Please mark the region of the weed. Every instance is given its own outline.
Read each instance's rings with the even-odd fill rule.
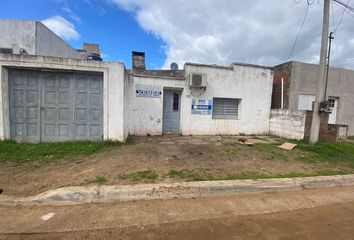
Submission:
[[[109,181],[103,176],[96,176],[96,178],[92,180],[86,180],[81,184],[84,185],[88,185],[93,184],[102,185],[107,183]]]
[[[254,144],[254,148],[261,152],[264,158],[268,160],[279,159],[283,160],[287,160],[288,159],[288,155],[289,153],[284,150],[277,147],[276,145],[272,144]]]
[[[323,170],[311,173],[292,172],[288,173],[278,174],[266,174],[257,172],[247,171],[235,174],[230,174],[219,176],[213,176],[209,174],[205,174],[205,172],[196,170],[192,171],[184,170],[170,170],[166,175],[171,178],[184,180],[187,181],[202,181],[225,180],[231,180],[254,179],[258,179],[281,178],[287,178],[302,177],[319,176],[340,175],[345,174],[344,172],[327,169],[328,170]]]
[[[139,171],[134,173],[122,175],[119,175],[119,178],[123,180],[129,180],[135,183],[140,182],[148,183],[152,183],[156,181],[158,177],[158,175],[155,171],[151,170],[145,170],[143,171]]]
[[[228,154],[232,156],[236,156],[237,154],[237,152],[235,148],[232,148],[228,150]]]
[[[206,174],[204,169],[198,170],[193,171],[184,169],[185,170],[175,170],[173,169],[168,172],[166,176],[167,176],[170,178],[179,179],[187,181],[198,181],[215,180],[215,178],[213,176]]]

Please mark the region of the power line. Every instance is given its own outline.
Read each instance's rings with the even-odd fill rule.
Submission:
[[[352,17],[354,17],[354,11],[353,11],[354,9],[350,6],[347,4],[340,2],[339,4],[339,2],[334,0],[335,3],[339,6],[343,8],[344,8],[345,11],[347,9],[351,11],[346,11],[344,12],[348,14]]]
[[[286,61],[288,61],[293,53],[297,44],[298,39],[301,31],[305,23],[307,16],[309,8],[309,6],[315,1],[313,0],[311,4],[310,0],[307,0],[307,5],[304,17],[301,25],[299,29],[296,37],[292,48],[288,56]]]
[[[344,13],[347,11],[345,10],[350,8],[345,7],[343,10],[339,23],[335,27],[333,31],[333,32],[337,32],[336,31],[341,24],[344,16]],[[347,7],[348,5],[351,0],[348,0],[347,4],[345,4]],[[337,0],[333,0],[335,1]]]
[[[332,0],[335,2],[343,6],[353,12],[354,12],[354,8],[347,4],[351,1],[347,1],[349,2],[346,4],[338,0]]]

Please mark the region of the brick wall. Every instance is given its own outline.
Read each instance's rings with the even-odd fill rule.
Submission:
[[[321,140],[325,141],[330,140],[328,137],[328,123],[329,113],[322,113],[321,121],[320,126],[319,140]],[[311,111],[306,111],[305,128],[304,139],[308,141],[310,137],[311,128],[312,120],[312,116],[313,112]]]
[[[272,135],[290,139],[296,139],[300,140],[304,138],[306,111],[297,110],[281,109],[272,109],[270,116],[270,134]]]
[[[272,95],[272,101],[271,108],[273,109],[277,109],[281,108],[281,79],[283,78],[284,89],[284,93],[283,104],[284,104],[283,108],[288,108],[289,104],[290,81],[291,67],[291,63],[285,63],[274,68],[273,88]]]

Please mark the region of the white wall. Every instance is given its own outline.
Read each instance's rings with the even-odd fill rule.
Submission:
[[[34,21],[9,20],[0,20],[0,31],[1,35],[0,40],[0,48],[12,48],[14,53],[19,54],[20,48],[25,49],[29,54],[33,55],[36,53],[35,44],[35,38],[36,40],[35,31],[36,26]]]
[[[281,137],[291,139],[296,139],[300,140],[304,138],[306,111],[300,110],[278,109],[272,109],[270,117],[270,134]]]
[[[184,97],[186,86],[186,82],[183,80],[175,80],[164,78],[150,77],[134,76],[129,79],[128,84],[128,89],[129,93],[128,96],[129,120],[128,126],[130,135],[162,135],[163,101],[163,93],[160,98],[153,98],[137,97],[135,92],[137,84],[149,85],[153,86],[157,86],[161,87],[162,92],[164,88],[174,88],[183,90],[181,99],[185,98]],[[181,108],[186,107],[182,104]]]
[[[186,65],[185,69],[187,77],[191,73],[199,73],[207,75],[207,87],[205,92],[200,96],[196,93],[188,91],[188,96],[183,100],[185,105],[182,124],[182,130],[184,135],[193,134],[197,135],[220,134],[237,134],[241,133],[250,134],[267,134],[269,130],[269,121],[273,75],[271,70],[267,68],[243,65],[232,65],[232,69],[192,65]],[[210,99],[214,97],[223,98],[237,98],[241,100],[239,107],[239,116],[237,120],[223,119],[212,119],[212,115],[191,115],[191,102],[193,98]]]
[[[103,138],[106,139],[123,141],[126,136],[124,132],[124,80],[126,73],[125,68],[123,63],[91,61],[60,58],[35,56],[12,55],[6,54],[0,54],[0,135],[0,139],[6,139],[10,137],[10,133],[9,126],[10,122],[9,117],[9,103],[7,77],[7,70],[9,67],[20,68],[24,68],[36,70],[41,69],[48,69],[62,71],[98,72],[103,73],[103,83],[104,87],[103,102]]]
[[[241,133],[252,134],[267,134],[269,131],[269,120],[271,101],[271,96],[273,75],[271,70],[267,68],[252,66],[234,65],[230,68],[226,67],[219,67],[200,65],[186,64],[185,69],[186,77],[191,73],[199,73],[207,75],[207,87],[205,92],[197,91],[191,91],[188,86],[188,81],[154,77],[150,76],[134,76],[129,81],[129,133],[133,135],[158,135],[162,134],[163,108],[163,95],[159,98],[150,98],[136,97],[135,90],[137,84],[160,86],[162,90],[170,88],[178,89],[182,89],[181,104],[181,134],[186,135],[192,134],[194,135],[237,134]],[[213,97],[228,98],[237,98],[242,99],[239,108],[239,119],[234,120],[212,119],[212,115],[191,115],[191,109],[192,99],[213,99]]]

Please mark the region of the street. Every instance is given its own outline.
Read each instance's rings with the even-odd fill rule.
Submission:
[[[354,186],[348,187],[327,188],[289,192],[246,194],[222,197],[183,199],[138,201],[111,203],[64,206],[23,206],[9,207],[1,206],[0,231],[0,239],[351,239],[354,234]]]

